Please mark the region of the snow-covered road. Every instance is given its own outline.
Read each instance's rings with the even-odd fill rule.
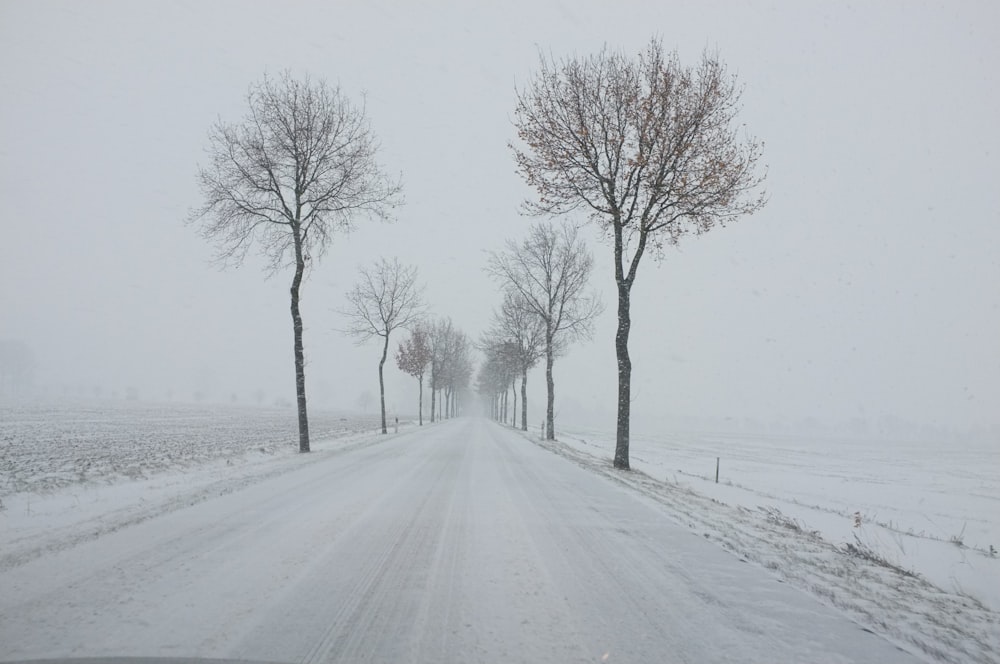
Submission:
[[[287,662],[906,662],[919,661],[803,593],[675,524],[656,503],[487,421],[462,418],[344,451],[320,452],[243,487],[35,557],[0,571],[0,660],[44,657],[126,655],[226,657]]]

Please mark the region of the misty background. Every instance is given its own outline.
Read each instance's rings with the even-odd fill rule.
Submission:
[[[355,232],[337,237],[302,289],[310,409],[357,409],[364,391],[377,396],[378,343],[355,347],[338,313],[361,265],[385,255],[418,266],[430,308],[476,339],[502,296],[483,271],[488,252],[525,235],[531,221],[517,213],[528,190],[516,175],[510,150],[515,87],[530,80],[540,49],[557,57],[595,52],[605,44],[634,55],[656,34],[689,65],[706,49],[716,51],[745,88],[741,121],[763,142],[770,202],[762,212],[666,251],[661,265],[644,260],[632,296],[633,415],[637,426],[703,426],[899,435],[1000,437],[1000,76],[1000,5],[992,2],[847,4],[786,2],[534,2],[477,3],[15,2],[3,0],[0,14],[0,341],[24,344],[35,358],[31,394],[184,401],[295,401],[287,271],[266,280],[261,259],[252,254],[241,268],[221,271],[211,262],[214,248],[184,219],[200,201],[195,178],[213,121],[242,118],[249,84],[283,69],[340,84],[350,98],[364,101],[386,171],[402,175],[406,203],[391,226],[358,218]],[[557,423],[613,428],[616,396],[615,297],[610,248],[589,225],[583,231],[597,259],[592,285],[607,304],[591,342],[576,344],[555,364]],[[415,414],[417,382],[387,365],[387,404],[393,412]],[[544,370],[529,375],[529,414],[534,427],[543,418]]]

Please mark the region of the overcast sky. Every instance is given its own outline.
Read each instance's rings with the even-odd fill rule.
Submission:
[[[487,252],[525,234],[531,220],[518,215],[518,204],[529,192],[515,174],[510,150],[515,86],[530,79],[540,48],[557,56],[592,53],[606,44],[635,54],[656,34],[688,64],[714,49],[745,86],[741,119],[765,144],[770,202],[761,213],[667,251],[662,264],[643,263],[633,296],[634,411],[641,417],[754,418],[763,422],[895,418],[954,429],[997,425],[1000,413],[1000,3],[672,2],[374,2],[4,2],[0,13],[0,339],[22,339],[39,358],[36,382],[52,389],[103,386],[106,393],[136,387],[142,399],[187,398],[198,389],[219,400],[264,389],[269,399],[294,397],[287,273],[266,280],[256,257],[237,270],[220,271],[210,263],[213,250],[183,219],[200,201],[195,179],[211,123],[243,116],[247,86],[263,74],[287,68],[338,83],[355,100],[366,94],[369,118],[382,143],[381,162],[404,180],[406,203],[392,226],[360,220],[355,233],[339,237],[303,288],[308,384],[313,407],[353,407],[363,390],[377,391],[378,344],[357,347],[337,332],[343,298],[359,267],[382,255],[418,265],[432,309],[478,337],[500,295],[482,270]],[[585,413],[612,429],[616,388],[614,351],[615,299],[609,247],[587,229],[598,267],[592,283],[608,304],[591,342],[575,346],[555,367],[560,417]],[[387,401],[401,411],[412,402],[415,382],[391,367]],[[543,403],[543,371],[536,370],[530,385],[534,403]]]

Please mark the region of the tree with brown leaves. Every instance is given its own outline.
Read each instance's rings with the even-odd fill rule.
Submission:
[[[412,331],[410,337],[399,345],[396,357],[397,366],[404,372],[416,378],[419,384],[418,407],[418,421],[420,427],[423,423],[422,414],[424,376],[431,362],[432,356],[432,350],[428,334],[423,325],[416,325]]]
[[[613,246],[618,302],[618,324],[615,342],[619,378],[615,467],[629,469],[630,382],[632,365],[628,350],[630,326],[630,295],[641,259],[649,249],[660,260],[665,246],[676,244],[686,234],[700,234],[763,208],[765,196],[760,187],[765,177],[756,172],[763,145],[753,137],[744,136],[737,122],[741,93],[735,79],[715,55],[704,54],[696,67],[682,67],[676,54],[664,54],[660,41],[653,40],[636,60],[606,48],[595,55],[557,60],[541,56],[540,69],[526,87],[518,91],[515,119],[520,142],[511,144],[520,175],[537,192],[537,200],[525,201],[525,210],[530,214],[557,215],[583,210],[603,231]]]

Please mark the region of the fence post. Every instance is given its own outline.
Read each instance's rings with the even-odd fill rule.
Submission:
[[[717,457],[716,469],[715,478],[715,483],[718,484],[719,480],[719,473],[720,457]]]

